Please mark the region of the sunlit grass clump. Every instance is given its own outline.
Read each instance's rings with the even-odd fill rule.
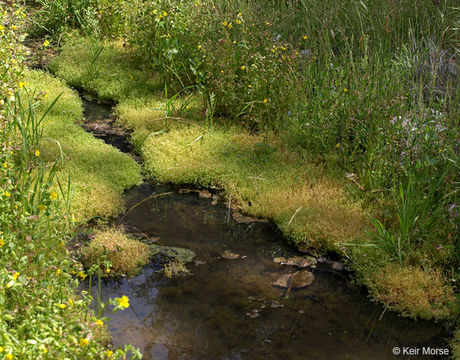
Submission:
[[[78,220],[115,215],[122,209],[121,196],[123,190],[137,184],[140,179],[140,168],[132,158],[86,132],[78,123],[83,119],[82,103],[77,93],[69,88],[61,81],[46,73],[38,71],[27,71],[25,76],[28,83],[24,95],[40,97],[41,101],[36,110],[40,117],[59,95],[59,98],[47,115],[43,123],[43,133],[44,137],[40,145],[40,156],[46,160],[52,162],[57,160],[59,164],[56,175],[66,185],[70,174],[72,188],[68,195],[72,200],[71,204],[73,213]]]
[[[137,240],[130,238],[120,230],[114,228],[97,232],[92,240],[86,247],[82,249],[81,253],[83,261],[88,268],[98,264],[103,269],[102,273],[106,275],[112,274],[125,275],[134,275],[139,271],[141,267],[147,264],[149,260],[149,249],[147,245]]]
[[[440,272],[436,270],[424,270],[418,267],[410,266],[401,267],[393,262],[371,272],[368,267],[366,272],[360,271],[369,287],[371,292],[376,299],[387,306],[389,309],[397,311],[407,316],[429,319],[443,319],[451,317],[453,307],[455,300],[453,289],[447,285]]]

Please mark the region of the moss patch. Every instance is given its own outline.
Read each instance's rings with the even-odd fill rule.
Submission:
[[[60,165],[57,175],[61,182],[65,184],[70,174],[72,185],[72,210],[78,220],[82,220],[99,216],[103,217],[117,214],[121,209],[121,195],[123,190],[137,184],[140,180],[140,168],[131,157],[95,138],[84,130],[77,124],[83,117],[81,100],[76,92],[70,89],[61,81],[44,72],[38,71],[27,71],[26,78],[30,85],[29,95],[36,94],[43,98],[37,108],[38,115],[41,116],[52,103],[56,97],[60,95],[58,102],[51,109],[44,121],[44,139],[41,145],[41,154],[46,160],[53,161],[61,158],[61,148],[64,155],[64,163]]]
[[[417,267],[408,266],[402,267],[394,263],[390,263],[385,266],[376,273],[367,275],[367,282],[375,299],[387,305],[389,309],[395,310],[407,316],[429,319],[434,318],[439,319],[451,317],[451,311],[455,298],[451,287],[447,286],[441,274],[437,271],[427,271]]]
[[[87,246],[81,250],[84,264],[88,267],[100,263],[103,270],[103,274],[108,274],[104,265],[105,260],[111,264],[111,269],[110,273],[133,276],[138,272],[141,267],[147,264],[150,256],[149,249],[147,245],[137,240],[129,238],[121,231],[117,229],[107,229],[109,230],[99,231]]]

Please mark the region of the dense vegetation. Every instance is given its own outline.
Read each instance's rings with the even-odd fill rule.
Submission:
[[[106,153],[106,159],[112,157],[117,164],[127,161],[111,148],[94,139],[73,123],[75,116],[81,119],[81,106],[79,98],[70,90],[48,75],[25,71],[23,63],[26,53],[22,45],[23,23],[26,16],[21,8],[9,8],[0,12],[0,49],[1,69],[0,86],[0,268],[0,357],[9,360],[15,359],[100,358],[122,358],[131,347],[115,351],[108,348],[108,334],[103,319],[90,308],[91,298],[84,293],[78,296],[75,291],[79,281],[88,275],[68,254],[65,242],[70,239],[76,218],[110,213],[110,209],[87,206],[85,215],[80,212],[83,199],[96,200],[88,191],[78,186],[78,177],[85,175],[80,156],[71,154],[72,141],[78,141],[80,145],[98,149],[99,155]],[[81,199],[71,203],[69,173],[76,181],[73,193]],[[123,309],[126,304],[122,297],[114,300],[115,308]],[[124,181],[112,173],[113,186]],[[115,195],[109,208],[119,205]],[[94,160],[85,155],[88,167]],[[68,116],[62,114],[63,108],[70,112]],[[137,182],[137,173],[130,184]],[[56,131],[60,127],[66,130]]]
[[[458,321],[460,269],[459,218],[458,201],[460,92],[459,81],[460,10],[454,0],[297,1],[155,0],[43,0],[32,3],[36,7],[29,30],[32,36],[46,38],[43,47],[60,46],[62,52],[50,65],[51,71],[71,85],[96,93],[100,98],[117,100],[117,113],[125,125],[133,130],[133,141],[151,177],[164,181],[221,187],[246,213],[272,218],[290,240],[315,252],[334,251],[344,256],[375,300],[408,316]],[[16,87],[22,87],[18,39],[9,16],[0,30],[7,51],[0,55],[17,61],[2,70],[1,105],[3,119],[15,118],[8,109]],[[117,196],[139,178],[136,164],[121,166],[118,180],[113,179],[118,163],[129,160],[113,153],[113,162],[99,172],[94,187],[107,186],[114,192],[97,215],[115,214],[118,210]],[[40,146],[35,135],[33,144],[23,149],[17,173],[31,187],[27,169],[38,160],[32,152]],[[45,124],[44,131],[70,149],[74,137],[86,135],[75,127],[74,134]],[[94,156],[94,167],[73,162],[76,185],[100,167],[96,154],[106,150],[99,144]],[[49,198],[53,177],[40,186],[42,196]],[[61,235],[63,230],[53,230],[60,222],[47,215],[51,233]],[[33,79],[41,76],[40,83],[58,84],[44,74],[25,75]],[[93,216],[84,212],[85,206],[71,205],[81,212],[81,220]],[[80,118],[78,102],[69,121]],[[84,189],[75,204],[88,202]],[[35,95],[50,96],[42,86]],[[2,151],[9,157],[8,139]],[[55,208],[60,217],[63,206]]]

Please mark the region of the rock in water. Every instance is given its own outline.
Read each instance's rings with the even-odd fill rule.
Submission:
[[[274,282],[273,281],[272,286],[286,289],[288,288],[291,280],[294,274],[292,273],[288,273],[290,274],[284,274]]]
[[[202,190],[198,192],[200,198],[212,198],[212,194],[208,191],[206,190]]]
[[[194,252],[188,249],[178,247],[174,247],[162,246],[155,244],[150,244],[149,247],[151,255],[153,256],[158,254],[161,255],[169,260],[173,259],[179,261],[180,263],[185,264],[192,261],[195,256]]]
[[[340,263],[341,262],[334,261],[331,265],[331,269],[339,271],[341,271],[345,270],[345,268],[344,264]]]
[[[314,277],[313,273],[307,270],[303,270],[288,274],[283,274],[278,280],[272,283],[272,286],[287,289],[301,289],[306,287],[310,285],[314,281]]]
[[[295,266],[301,268],[303,268],[311,266],[315,264],[316,262],[314,258],[308,259],[303,257],[297,256],[293,256],[295,257],[288,258],[278,257],[274,259],[274,262],[278,264],[283,265]]]
[[[225,250],[222,254],[221,257],[225,259],[232,260],[238,259],[241,256],[238,254],[234,253],[229,250]]]
[[[314,281],[315,277],[313,273],[307,270],[302,270],[295,273],[292,278],[291,281],[290,287],[293,289],[300,289],[308,286]]]

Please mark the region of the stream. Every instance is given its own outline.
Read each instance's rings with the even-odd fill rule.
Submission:
[[[194,191],[185,191],[176,186],[145,183],[126,192],[124,198],[128,212],[113,221],[135,236],[153,239],[160,245],[182,247],[193,251],[197,256],[187,267],[191,274],[169,278],[165,277],[161,265],[156,258],[136,276],[131,278],[104,279],[102,283],[102,300],[127,295],[130,300],[130,308],[113,314],[108,308],[104,315],[111,317],[108,325],[115,346],[130,344],[139,347],[147,360],[180,359],[396,359],[392,352],[393,347],[446,347],[447,331],[441,325],[426,321],[406,319],[369,302],[365,291],[352,283],[347,271],[335,270],[326,259],[309,269],[315,275],[311,285],[298,289],[285,289],[273,286],[274,282],[285,274],[293,272],[295,267],[274,263],[276,257],[305,256],[288,244],[273,224],[266,222],[237,223],[222,199],[205,198]],[[111,106],[84,100],[86,128],[126,153],[133,150],[126,141],[126,133],[94,131],[112,123]],[[421,355],[409,359],[440,359]],[[233,259],[223,254],[240,255]],[[169,194],[152,198],[153,194]]]

